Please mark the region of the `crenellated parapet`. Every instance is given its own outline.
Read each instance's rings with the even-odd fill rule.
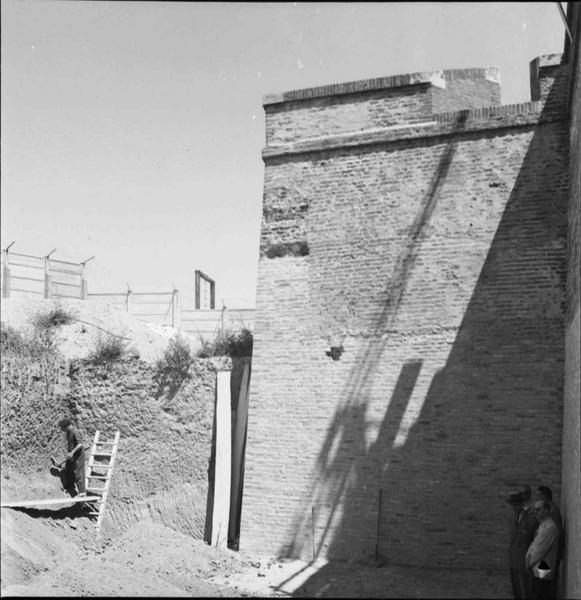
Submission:
[[[500,104],[500,80],[498,70],[494,68],[425,72],[385,77],[266,95],[263,101],[266,116],[266,141],[268,146],[300,142],[328,136],[343,135],[407,125],[429,121],[434,113],[453,110],[494,105]]]
[[[458,123],[462,123],[462,131],[471,131],[537,124],[541,120],[562,119],[566,117],[567,84],[568,80],[567,65],[561,65],[561,54],[540,56],[530,63],[532,101],[510,105],[500,105],[500,74],[498,68],[483,68],[448,70],[406,74],[297,90],[265,96],[263,102],[266,118],[266,146],[262,152],[265,161],[276,157],[418,138],[455,134],[459,131]]]

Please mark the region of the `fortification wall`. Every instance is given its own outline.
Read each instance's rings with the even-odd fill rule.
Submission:
[[[350,89],[338,87],[278,96],[288,114],[294,112],[301,134],[278,136],[274,125],[263,154],[266,167],[241,540],[241,547],[312,559],[312,553],[338,559],[366,558],[375,552],[380,489],[379,550],[391,562],[436,567],[502,567],[505,549],[506,493],[519,483],[549,483],[559,495],[563,380],[563,327],[568,163],[566,120],[556,109],[567,87],[559,83],[534,102],[511,107],[479,108],[425,118],[415,110],[404,122],[378,129],[376,121],[358,121],[358,130],[326,133],[318,116],[309,110],[313,97]],[[337,362],[328,356],[331,346],[342,346],[344,351]]]

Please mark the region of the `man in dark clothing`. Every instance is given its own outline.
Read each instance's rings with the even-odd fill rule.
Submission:
[[[553,501],[553,496],[551,488],[541,485],[536,489],[535,500],[538,501],[547,502],[550,506],[550,516],[557,526],[559,539],[557,556],[552,579],[553,590],[552,592],[554,598],[556,595],[559,582],[560,567],[560,563],[563,557],[564,551],[564,532],[560,510]]]
[[[66,461],[62,480],[76,483],[76,491],[73,484],[66,491],[72,496],[81,495],[85,495],[85,451],[80,432],[78,428],[74,426],[68,417],[60,420],[58,424],[62,431],[66,434],[67,444],[67,450]]]
[[[507,500],[513,510],[509,520],[509,541],[508,558],[513,595],[516,600],[524,600],[530,598],[532,594],[532,573],[526,569],[525,555],[534,537],[538,524],[526,494],[519,492],[510,494]]]

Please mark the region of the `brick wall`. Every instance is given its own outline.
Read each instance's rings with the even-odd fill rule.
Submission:
[[[500,101],[499,75],[496,69],[463,69],[388,77],[324,87],[270,95],[265,98],[266,130],[267,145],[276,145],[302,140],[383,128],[430,120],[434,113],[469,108],[497,105]]]
[[[366,558],[375,551],[379,489],[383,497],[380,519],[380,550],[392,562],[422,566],[501,567],[504,559],[506,506],[504,495],[519,483],[551,485],[560,491],[567,182],[567,128],[563,113],[545,112],[541,101],[513,107],[447,113],[427,126],[355,132],[350,136],[322,136],[317,115],[304,108],[300,128],[307,133],[310,122],[320,140],[292,140],[284,145],[274,132],[265,151],[265,184],[241,539],[241,547],[311,559],[314,540],[315,552],[335,559]],[[331,346],[345,348],[338,362],[326,355]],[[285,102],[301,102],[291,94]]]
[[[563,463],[562,471],[563,491],[561,501],[561,507],[566,528],[566,550],[564,576],[564,597],[571,598],[581,597],[581,494],[581,458],[580,399],[581,395],[580,372],[580,344],[580,272],[581,268],[580,251],[581,227],[580,222],[581,210],[581,62],[579,58],[581,42],[581,6],[577,3],[568,3],[568,18],[574,34],[574,43],[570,45],[569,60],[571,75],[571,82],[569,104],[571,109],[570,118],[570,184],[568,226],[567,310],[565,322],[565,371],[564,394]]]
[[[567,92],[569,85],[569,69],[561,64],[562,60],[562,54],[552,54],[539,57],[530,62],[531,97],[532,101],[541,100],[545,106],[545,114],[554,113],[558,115],[563,113],[567,104],[568,95]]]
[[[432,87],[432,108],[434,113],[471,108],[492,106],[500,104],[500,75],[497,69],[474,69],[448,70],[444,71],[446,89]]]

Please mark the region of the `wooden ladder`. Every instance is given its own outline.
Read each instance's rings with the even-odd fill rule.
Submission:
[[[102,522],[109,491],[113,469],[117,453],[120,436],[120,432],[116,431],[113,441],[101,441],[100,436],[101,432],[97,430],[92,443],[89,461],[86,471],[86,491],[88,495],[93,496],[99,495],[100,499],[90,503],[97,508],[90,513],[97,516],[96,527],[98,533]],[[103,485],[98,486],[99,482]]]

